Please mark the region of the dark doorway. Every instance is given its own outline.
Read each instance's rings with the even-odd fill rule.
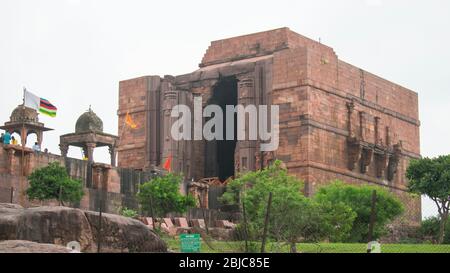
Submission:
[[[219,80],[219,81],[213,90],[213,95],[207,104],[216,104],[222,109],[224,121],[223,126],[223,140],[207,141],[206,150],[206,177],[218,177],[222,182],[234,175],[234,156],[236,145],[237,123],[236,125],[237,113],[234,114],[234,136],[233,140],[226,140],[226,105],[230,105],[237,106],[237,81],[235,77],[227,77]]]

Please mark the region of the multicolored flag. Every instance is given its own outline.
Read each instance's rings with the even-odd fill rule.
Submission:
[[[24,90],[24,106],[34,109],[39,112],[48,116],[52,117],[56,117],[57,108],[53,105],[47,100],[39,97],[30,92],[28,92],[25,88]]]

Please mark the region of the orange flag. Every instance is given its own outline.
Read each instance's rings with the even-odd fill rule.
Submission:
[[[163,166],[163,168],[170,172],[171,170],[171,163],[172,157],[170,154],[169,156],[166,160]]]
[[[136,124],[131,117],[129,113],[130,112],[127,112],[125,122],[127,125],[133,129],[137,128],[137,125]]]

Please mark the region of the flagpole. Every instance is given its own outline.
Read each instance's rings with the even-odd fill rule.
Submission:
[[[25,147],[24,146],[26,141],[26,137],[25,135],[25,140],[23,139],[25,134],[24,135],[25,128],[24,119],[22,116],[21,122],[22,120],[21,140],[21,165],[20,184],[19,186],[20,190],[19,203],[23,206],[25,206],[24,197],[23,179],[24,175],[24,151]],[[25,95],[26,89],[24,86],[23,91],[23,108],[25,108]]]

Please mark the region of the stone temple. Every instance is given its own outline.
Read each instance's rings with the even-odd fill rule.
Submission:
[[[81,114],[73,131],[60,136],[61,156],[48,153],[36,153],[25,146],[28,135],[36,133],[38,142],[42,143],[44,131],[52,130],[39,121],[37,111],[20,106],[13,110],[10,119],[0,129],[14,131],[21,139],[22,145],[0,145],[0,202],[12,202],[27,206],[33,205],[24,194],[28,184],[27,176],[34,170],[56,161],[65,166],[71,177],[81,180],[85,188],[85,196],[77,206],[84,209],[97,210],[100,205],[108,212],[116,213],[120,207],[137,208],[136,195],[139,185],[162,171],[160,167],[170,156],[172,171],[184,173],[186,179],[180,191],[193,193],[199,197],[201,208],[219,209],[217,200],[228,178],[245,171],[261,169],[277,159],[282,160],[289,172],[305,182],[305,194],[312,195],[322,185],[337,179],[354,184],[370,183],[385,187],[399,196],[406,206],[404,221],[417,224],[421,219],[421,199],[407,194],[405,171],[410,160],[420,157],[418,95],[414,92],[340,60],[332,48],[298,34],[285,28],[211,42],[197,70],[188,74],[176,76],[147,76],[121,81],[119,85],[118,136],[103,132],[102,120],[91,109]],[[272,152],[260,152],[261,142],[252,140],[226,141],[187,140],[175,141],[170,134],[171,127],[177,119],[170,116],[172,107],[182,103],[192,108],[195,97],[202,97],[203,108],[210,104],[224,105],[279,105],[279,148]],[[95,147],[109,147],[111,164],[95,163]],[[72,146],[82,148],[85,160],[67,158],[67,151]],[[127,113],[138,126],[134,130],[126,126]]]
[[[119,134],[121,141],[118,147],[118,167],[146,170],[162,164],[168,157],[172,156],[172,169],[177,172],[183,172],[188,178],[196,181],[205,178],[215,177],[223,181],[239,172],[260,169],[276,159],[282,160],[290,173],[305,181],[305,192],[311,196],[321,184],[337,179],[353,184],[368,183],[381,185],[398,194],[407,206],[408,219],[420,222],[420,198],[409,196],[406,192],[405,171],[411,158],[420,158],[418,99],[417,93],[340,60],[332,48],[298,34],[287,28],[282,28],[263,32],[215,41],[211,43],[199,65],[199,69],[191,73],[177,76],[147,76],[121,81],[119,85]],[[171,108],[179,103],[193,107],[193,101],[196,96],[202,96],[203,108],[209,104],[226,105],[280,105],[280,146],[275,152],[260,152],[258,141],[240,141],[172,140],[170,133],[171,126],[177,119],[170,116]],[[124,125],[127,112],[140,127],[131,131]]]

